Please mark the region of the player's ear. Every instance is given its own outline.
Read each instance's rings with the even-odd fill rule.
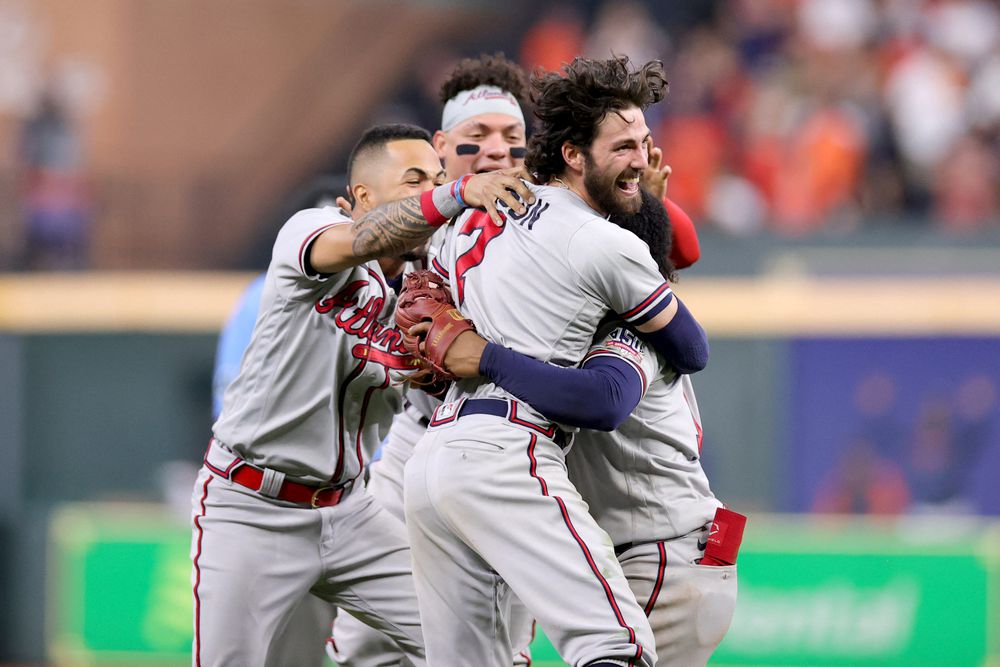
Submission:
[[[443,130],[437,130],[432,137],[432,144],[440,160],[445,160],[448,139]]]
[[[585,156],[583,152],[579,147],[569,141],[563,143],[561,151],[563,159],[568,168],[578,173],[582,173],[585,161]]]
[[[355,207],[365,212],[372,210],[376,205],[373,195],[364,183],[359,183],[350,186],[349,191]]]

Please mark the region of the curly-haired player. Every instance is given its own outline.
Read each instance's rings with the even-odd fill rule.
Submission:
[[[627,582],[611,544],[568,479],[564,449],[569,437],[558,425],[492,382],[479,378],[458,381],[436,413],[406,469],[404,489],[406,516],[430,661],[455,667],[508,664],[507,608],[512,590],[536,617],[564,659],[572,665],[652,665],[656,662],[651,629]],[[453,224],[440,262],[449,276],[454,299],[486,339],[535,358],[560,365],[576,365],[584,358],[601,319],[614,313],[641,332],[653,347],[686,373],[700,370],[708,360],[705,334],[672,293],[643,241],[607,221],[607,215],[640,210],[640,176],[648,166],[648,132],[642,111],[665,95],[666,83],[660,63],[648,63],[636,72],[625,57],[601,61],[578,59],[559,73],[534,79],[536,114],[543,123],[532,139],[527,162],[547,185],[531,187],[537,199],[526,213],[508,212],[504,227],[490,228],[481,214],[463,215]]]
[[[701,422],[690,377],[679,373],[621,322],[610,321],[601,327],[580,369],[545,364],[474,336],[433,344],[435,324],[412,326],[411,333],[427,336],[422,354],[434,355],[442,366],[466,374],[476,371],[553,421],[581,428],[566,461],[571,479],[598,523],[609,535],[628,582],[651,624],[656,642],[658,666],[693,667],[705,664],[727,630],[735,608],[737,582],[735,565],[745,517],[722,507],[710,489],[701,461]],[[669,220],[657,196],[643,191],[643,204],[636,214],[611,216],[611,220],[646,241],[664,276],[673,279],[675,272],[664,248],[670,241]],[[397,320],[412,319],[402,302],[397,307]],[[441,318],[450,327],[454,318]]]
[[[443,108],[441,129],[434,133],[434,145],[449,174],[478,173],[517,166],[523,163],[526,150],[526,132],[525,115],[530,109],[526,77],[520,67],[501,54],[484,55],[474,59],[469,58],[461,60],[440,88],[440,97]]]

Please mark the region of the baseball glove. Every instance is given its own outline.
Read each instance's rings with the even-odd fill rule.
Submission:
[[[409,353],[422,362],[423,368],[409,377],[411,384],[423,386],[457,379],[445,366],[445,357],[450,346],[460,334],[470,330],[475,331],[475,326],[456,309],[449,290],[444,286],[440,276],[428,270],[410,272],[404,278],[403,286],[396,304],[395,317],[396,324],[403,333],[403,343]],[[411,327],[421,322],[430,322],[430,329],[423,335],[410,334]]]

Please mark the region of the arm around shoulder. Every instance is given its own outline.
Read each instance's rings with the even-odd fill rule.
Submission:
[[[681,374],[690,374],[703,370],[707,365],[709,353],[709,345],[706,333],[684,304],[675,296],[670,304],[654,318],[642,325],[636,327],[637,332],[651,347],[664,356],[671,365]]]

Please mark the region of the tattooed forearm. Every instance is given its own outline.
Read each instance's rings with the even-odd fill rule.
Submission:
[[[352,246],[355,257],[365,260],[388,256],[397,256],[421,243],[432,235],[435,229],[427,223],[421,209],[419,195],[380,206],[353,222],[354,237]]]

